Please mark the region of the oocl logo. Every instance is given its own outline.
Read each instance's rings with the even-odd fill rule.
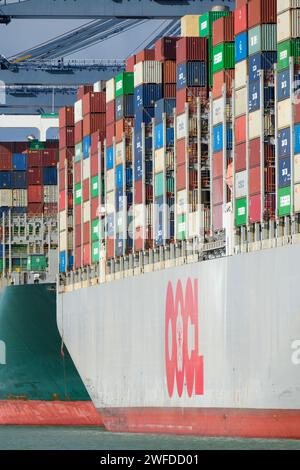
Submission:
[[[189,398],[193,395],[202,395],[204,392],[204,367],[203,356],[199,356],[199,349],[198,300],[198,282],[196,278],[193,283],[189,277],[186,285],[185,292],[183,292],[182,283],[178,280],[175,294],[171,282],[169,282],[167,290],[165,314],[165,358],[167,385],[169,396],[173,396],[176,381],[177,391],[181,398],[185,384]]]

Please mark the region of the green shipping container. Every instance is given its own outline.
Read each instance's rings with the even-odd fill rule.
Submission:
[[[159,197],[163,195],[164,181],[164,176],[163,172],[162,172],[155,175],[155,197]]]
[[[43,255],[29,255],[27,261],[27,269],[30,271],[44,271],[46,268],[46,257]]]
[[[75,162],[77,162],[81,160],[82,160],[83,156],[83,151],[82,142],[75,145]]]
[[[224,16],[229,16],[230,12],[228,11],[211,11],[204,14],[199,17],[199,36],[201,37],[205,37],[212,36],[213,30],[213,22],[220,18]]]
[[[180,240],[185,240],[186,238],[186,216],[187,215],[183,214],[177,217],[177,239]]]
[[[212,61],[213,59],[213,42],[212,37],[208,37],[207,46],[208,44],[208,61]]]
[[[245,198],[241,198],[243,199],[237,199],[236,201],[235,218],[236,224],[237,226],[246,225],[247,221],[247,199]]]
[[[92,198],[100,196],[99,195],[99,179],[97,175],[91,178],[91,196]]]
[[[172,177],[168,177],[166,182],[167,184],[167,192],[169,193],[173,193],[174,191],[174,178]]]
[[[278,216],[280,217],[288,215],[291,213],[291,187],[289,186],[290,187],[280,188],[278,192]]]
[[[209,88],[212,88],[213,86],[213,67],[212,62],[211,60],[208,64],[208,76]]]
[[[92,243],[92,248],[91,253],[92,263],[96,263],[99,262],[100,258],[100,245],[98,241],[96,241]]]
[[[218,45],[213,48],[213,73],[221,71],[225,69],[235,69],[235,47],[234,43],[223,43]]]
[[[277,24],[263,24],[249,30],[248,37],[248,47],[249,55],[255,54],[260,52],[271,51],[277,51]]]
[[[116,97],[122,96],[123,95],[127,95],[134,94],[134,74],[131,72],[123,72],[116,76],[115,81],[115,91]]]
[[[290,57],[294,57],[294,64],[300,65],[300,39],[294,39],[292,40],[285,41],[283,42],[278,44],[277,49],[278,57],[278,61],[277,68],[278,66],[278,71],[280,71],[289,67],[289,61]]]
[[[32,150],[44,150],[45,148],[45,143],[43,142],[39,142],[38,140],[34,140],[29,143],[29,149]]]
[[[81,204],[82,200],[82,190],[81,183],[77,183],[75,186],[75,205],[77,205]]]
[[[91,226],[91,237],[92,241],[98,241],[100,237],[99,223],[99,219],[96,219],[92,221]]]

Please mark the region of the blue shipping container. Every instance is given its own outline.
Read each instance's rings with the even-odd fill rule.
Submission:
[[[135,88],[134,96],[135,104],[135,113],[137,109],[155,107],[155,102],[162,98],[163,93],[161,84],[144,84]]]
[[[46,185],[57,185],[57,169],[53,167],[54,168],[49,168],[45,167],[47,168],[43,168],[43,184]]]
[[[18,215],[16,214],[22,215],[20,214],[25,214],[27,211],[27,207],[13,207],[12,209],[12,213]]]
[[[147,154],[150,153],[152,153],[152,137],[150,136],[151,137],[146,137],[145,140],[145,150]]]
[[[27,172],[25,171],[13,171],[12,174],[12,188],[15,189],[27,189]],[[53,169],[55,170],[57,174],[57,172],[56,168]]]
[[[162,148],[164,144],[163,131],[163,125],[162,123],[155,126],[155,150]]]
[[[126,171],[126,186],[132,186],[132,168],[127,168]]]
[[[151,176],[153,169],[153,164],[152,160],[146,160],[145,163],[145,170],[146,174],[150,174]]]
[[[286,129],[279,130],[278,133],[278,156],[281,157],[285,157],[290,156],[291,152],[291,145],[290,132],[290,128],[284,128]]]
[[[106,169],[109,170],[113,168],[114,164],[114,151],[113,146],[106,148]]]
[[[235,62],[239,62],[244,60],[247,58],[248,52],[248,34],[247,32],[243,32],[235,37]]]
[[[219,125],[214,127],[213,130],[213,152],[217,153],[218,152],[222,150],[223,150],[223,124],[221,124]]]
[[[107,215],[107,233],[109,237],[113,237],[114,235],[114,214],[112,213]]]
[[[118,234],[116,237],[115,244],[115,256],[119,257],[123,255],[124,249],[124,241],[123,236]]]
[[[115,108],[115,112],[116,120],[117,120],[125,118],[134,117],[134,95],[123,95],[116,98]]]
[[[248,66],[249,80],[252,81],[258,80],[260,78],[259,75],[260,70],[268,71],[273,69],[274,63],[278,62],[277,61],[277,52],[260,52],[250,56],[248,60]]]
[[[84,137],[83,138],[83,158],[89,158],[90,156],[91,140],[91,136],[86,136]]]
[[[289,98],[290,96],[290,76],[289,69],[278,72],[278,101],[284,100]]]
[[[290,157],[286,158],[279,159],[279,177],[278,181],[279,185],[279,188],[285,187],[290,185],[291,179],[291,161]]]
[[[155,118],[156,124],[158,124],[162,122],[163,118],[163,114],[165,113],[167,118],[170,118],[174,113],[174,108],[176,108],[176,99],[160,99],[162,100],[158,100],[155,104]]]
[[[135,124],[134,124],[136,133],[141,131],[142,122],[146,125],[150,123],[151,123],[152,119],[154,116],[154,109],[153,107],[151,108],[144,108],[136,109],[135,112]]]
[[[123,186],[123,164],[116,166],[116,187],[118,188],[122,188]]]
[[[121,188],[116,188],[116,211],[118,212],[122,210],[123,210],[124,207],[123,202],[124,198],[123,197],[123,189]]]
[[[66,251],[61,251],[59,255],[59,269],[61,273],[67,272],[66,271]]]
[[[12,172],[5,171],[1,171],[0,174],[0,189],[12,189]]]
[[[141,156],[135,157],[134,168],[134,177],[135,181],[141,180],[142,178],[142,158]]]
[[[25,154],[13,154],[12,159],[12,161],[13,169],[17,171],[25,171],[27,168],[27,155]]]
[[[142,133],[140,132],[135,132],[135,137],[134,135],[135,143],[135,159],[138,157],[142,158]]]
[[[295,124],[294,129],[294,140],[295,138],[294,147],[294,153],[296,154],[300,153],[300,124]]]
[[[169,146],[174,144],[174,128],[166,128],[166,145]]]
[[[164,240],[163,233],[163,202],[164,198],[165,197],[162,196],[155,198],[155,243],[158,245],[162,245]]]
[[[248,96],[249,101],[248,106],[249,104],[249,112],[252,112],[257,110],[260,109],[260,82],[258,81],[254,81],[249,83],[249,98]]]

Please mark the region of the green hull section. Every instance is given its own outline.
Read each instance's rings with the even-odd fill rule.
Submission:
[[[61,341],[56,322],[56,290],[54,284],[40,284],[4,287],[0,292],[0,400],[15,399],[40,400],[48,401],[53,400],[81,401],[90,399],[67,350],[64,345],[64,357],[61,353]]]

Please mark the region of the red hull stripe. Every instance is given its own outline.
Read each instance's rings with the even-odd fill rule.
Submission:
[[[266,410],[244,409],[210,409],[188,408],[114,408],[99,410],[107,430],[117,432],[165,433],[172,434],[230,437],[300,439],[300,410]]]
[[[58,401],[50,402],[46,401],[3,400],[0,403],[0,425],[19,425],[54,426],[99,426],[103,425],[101,418],[91,402],[85,401],[66,402]]]

